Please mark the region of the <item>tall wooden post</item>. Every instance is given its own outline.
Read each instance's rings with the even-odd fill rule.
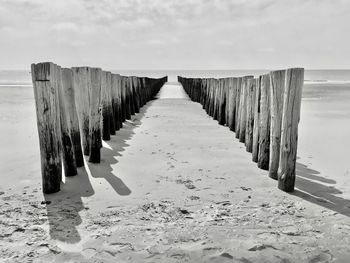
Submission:
[[[95,163],[99,163],[101,159],[100,150],[102,142],[101,139],[101,135],[100,122],[102,114],[101,113],[102,109],[101,104],[101,69],[97,68],[90,68],[91,86],[90,108],[89,123],[89,129],[90,147],[90,151],[89,162]]]
[[[110,123],[111,117],[110,119],[109,98],[110,93],[109,95],[107,84],[107,72],[105,71],[101,71],[101,94],[102,114],[102,139],[106,141],[110,140]]]
[[[228,101],[229,99],[228,120],[228,127],[231,129],[229,130],[235,131],[235,125],[236,107],[236,103],[237,89],[238,79],[236,78],[230,78],[229,81],[229,89],[228,94],[229,92]]]
[[[36,105],[37,123],[39,137],[41,161],[42,183],[43,192],[47,194],[58,192],[60,189],[60,185],[62,174],[61,147],[60,146],[60,124],[58,94],[58,90],[55,77],[57,77],[54,71],[57,66],[50,62],[46,62],[47,63],[32,64],[31,67],[33,86]]]
[[[107,71],[106,80],[107,88],[107,92],[108,100],[107,102],[110,121],[110,135],[115,135],[116,133],[116,127],[114,113],[113,108],[113,104],[112,80],[112,73]]]
[[[64,170],[67,177],[72,176],[76,176],[77,172],[76,162],[73,149],[73,146],[70,134],[69,110],[67,103],[67,98],[66,98],[69,94],[64,92],[62,80],[62,72],[61,67],[57,67],[58,78],[58,90],[59,98],[60,112],[61,134],[62,149],[63,163]]]
[[[116,74],[112,74],[111,77],[111,81],[112,99],[112,105],[114,121],[115,129],[117,132],[120,128],[120,124],[119,115],[120,115],[119,110],[119,99],[118,80],[118,75]]]
[[[285,89],[284,91],[283,106],[282,121],[281,136],[280,159],[278,175],[278,188],[284,191],[289,192],[294,191],[295,179],[295,173],[297,152],[298,132],[298,126],[300,118],[300,113],[302,93],[304,78],[304,68],[293,68],[286,71]]]
[[[260,112],[259,133],[260,131],[259,140],[258,167],[264,170],[269,170],[270,141],[270,118],[271,120],[270,111],[270,77],[269,73],[264,75],[260,76],[260,95],[261,93],[260,102]]]
[[[240,78],[237,78],[237,86],[236,90],[237,92],[236,97],[236,101],[235,118],[235,134],[236,138],[239,138],[239,132],[240,114],[240,103],[242,88],[242,77],[238,77]]]
[[[248,152],[252,152],[253,146],[253,139],[254,119],[254,103],[255,99],[254,95],[255,95],[256,84],[256,80],[254,79],[248,79],[246,89],[247,93],[246,102],[246,121],[245,125],[246,125],[245,141],[246,149]]]
[[[73,75],[75,95],[75,99],[77,110],[83,148],[83,153],[88,156],[90,153],[89,125],[90,104],[91,82],[90,72],[90,68],[86,67],[72,67]]]
[[[270,142],[270,151],[269,176],[272,178],[277,180],[278,176],[278,172],[280,152],[281,125],[282,120],[283,102],[283,98],[285,82],[285,70],[276,71],[270,72],[270,95],[271,117]]]
[[[71,140],[75,159],[77,168],[84,166],[84,160],[82,148],[81,144],[81,140],[79,122],[77,113],[77,109],[75,101],[75,90],[73,78],[73,73],[72,69],[66,68],[62,68],[62,87],[65,109],[66,109],[69,133]]]
[[[245,137],[246,128],[247,116],[247,106],[248,86],[248,80],[254,77],[252,76],[244,76],[242,80],[242,86],[240,102],[240,106],[239,107],[240,111],[240,115],[239,134],[239,141],[244,143],[246,138]]]
[[[252,161],[254,162],[258,162],[259,144],[259,135],[260,111],[260,97],[261,99],[260,90],[260,77],[255,79],[255,87],[253,97],[254,98],[253,105],[254,122],[253,125],[253,136],[252,155]]]

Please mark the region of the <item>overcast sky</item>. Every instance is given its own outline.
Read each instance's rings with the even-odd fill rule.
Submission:
[[[0,69],[26,69],[32,62],[52,61],[63,66],[89,65],[110,69],[234,69],[283,68],[293,66],[303,66],[307,68],[350,68],[350,1],[345,0],[122,0],[0,0]]]

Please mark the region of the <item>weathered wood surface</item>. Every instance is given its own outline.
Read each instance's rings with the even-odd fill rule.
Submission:
[[[32,64],[31,67],[33,86],[36,105],[37,121],[40,149],[43,192],[47,194],[58,192],[60,188],[62,169],[60,137],[60,120],[57,82],[55,80],[56,75],[55,71],[56,65],[48,62],[44,63]]]
[[[231,78],[225,78],[224,86],[225,88],[225,99],[226,103],[225,106],[225,123],[228,127],[229,125],[229,112],[231,100],[230,102],[229,98],[229,91],[231,83]]]
[[[253,127],[253,135],[252,156],[252,161],[254,162],[258,162],[259,146],[259,137],[260,131],[259,133],[260,121],[260,100],[261,96],[260,91],[260,77],[255,79],[255,87],[253,97],[254,98],[253,105],[254,120]]]
[[[240,103],[239,110],[240,108],[239,121],[239,141],[243,143],[245,143],[245,139],[247,116],[247,106],[248,86],[248,80],[254,77],[252,76],[244,76],[242,80],[242,86],[240,99]]]
[[[101,110],[102,112],[101,101],[101,69],[97,68],[90,68],[91,86],[90,106],[89,125],[89,129],[90,149],[89,162],[96,163],[100,163],[101,158],[101,154],[100,152],[102,143],[101,138],[101,130],[100,123],[102,115]]]
[[[283,107],[282,118],[281,135],[280,158],[278,176],[278,188],[284,191],[289,192],[294,191],[297,152],[298,136],[298,126],[300,118],[302,91],[304,80],[304,68],[293,68],[286,71],[284,95],[283,100]]]
[[[281,127],[283,106],[283,100],[285,81],[285,70],[279,70],[277,71],[270,72],[270,103],[271,117],[270,140],[270,145],[269,176],[272,178],[277,180],[278,176],[278,172],[280,152]]]
[[[115,135],[116,133],[116,127],[114,113],[113,108],[113,104],[112,81],[112,73],[108,71],[107,72],[107,77],[106,81],[107,85],[108,101],[107,103],[108,105],[109,119],[110,117],[109,123],[110,121],[110,135]]]
[[[270,76],[271,75],[267,74],[260,77],[260,95],[261,93],[260,102],[260,112],[259,133],[260,131],[259,140],[258,167],[264,170],[269,170],[270,142],[270,122],[271,118],[270,113]]]
[[[81,143],[81,137],[80,132],[79,121],[75,99],[75,88],[73,78],[73,70],[68,68],[62,68],[61,72],[62,80],[62,88],[65,108],[67,113],[67,117],[69,132],[73,148],[74,155],[77,167],[81,167],[84,166],[84,160],[82,148]]]
[[[89,125],[90,105],[91,81],[90,72],[90,68],[86,67],[72,67],[73,75],[75,96],[75,99],[78,116],[82,142],[83,153],[88,156],[90,153]]]
[[[235,134],[236,138],[239,138],[239,132],[240,114],[240,102],[242,87],[242,78],[240,77],[238,78],[237,79],[237,84],[236,93],[237,91],[236,98],[236,102],[235,119]]]
[[[236,78],[230,78],[229,81],[228,99],[229,103],[228,112],[228,127],[231,129],[229,130],[235,131],[236,109],[236,103],[237,89],[238,79]]]
[[[246,89],[247,93],[246,102],[246,121],[245,126],[246,124],[245,131],[246,131],[245,136],[245,143],[247,152],[252,152],[253,144],[253,139],[254,119],[254,105],[255,97],[254,97],[256,86],[256,80],[254,79],[248,79]]]
[[[221,79],[219,79],[219,83],[218,100],[218,121],[220,125],[225,125],[226,121],[225,123],[226,117],[225,118],[226,108],[226,94],[225,79],[223,78]]]
[[[69,118],[70,112],[67,103],[68,98],[67,97],[69,94],[64,91],[62,80],[63,78],[63,73],[60,67],[57,67],[58,92],[59,96],[60,113],[61,133],[62,150],[63,162],[64,171],[66,176],[73,176],[77,175],[77,170],[72,141],[70,134],[70,122]]]
[[[111,122],[110,124],[111,116],[110,107],[109,103],[110,99],[109,94],[110,96],[107,85],[108,86],[107,81],[108,83],[107,76],[107,72],[105,71],[101,71],[101,95],[102,115],[102,120],[101,118],[102,123],[101,128],[102,126],[102,139],[106,141],[110,140],[110,129]]]

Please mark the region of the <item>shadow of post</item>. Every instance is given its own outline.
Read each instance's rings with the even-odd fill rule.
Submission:
[[[97,178],[102,178],[106,180],[112,187],[116,193],[123,196],[130,195],[131,191],[118,176],[113,173],[113,165],[118,163],[118,157],[122,156],[122,152],[130,145],[127,142],[132,138],[135,133],[134,130],[142,124],[141,120],[153,102],[151,101],[141,108],[139,113],[132,116],[130,121],[128,121],[123,124],[123,128],[116,132],[116,136],[111,136],[110,140],[106,142],[111,149],[105,148],[105,147],[101,149],[101,163],[97,164],[91,163],[87,163],[90,170],[92,177]]]
[[[301,198],[305,200],[321,206],[346,216],[350,217],[350,200],[341,197],[335,195],[341,195],[343,192],[333,186],[326,185],[323,183],[330,184],[336,184],[336,181],[322,177],[318,171],[312,169],[301,163],[297,162],[296,171],[296,190],[291,194]]]
[[[66,177],[66,182],[61,184],[61,191],[57,193],[44,195],[46,203],[47,215],[49,223],[49,232],[52,239],[72,244],[78,243],[81,239],[77,228],[82,222],[79,212],[86,209],[82,201],[82,197],[87,197],[91,196],[95,193],[90,181],[86,168],[78,168],[78,175],[71,177]],[[122,156],[121,152],[125,151],[125,148],[128,147],[127,141],[131,139],[134,134],[134,129],[141,125],[141,120],[150,106],[151,106],[153,99],[141,108],[138,114],[133,116],[131,121],[125,122],[123,128],[116,132],[116,136],[111,136],[111,141],[107,141],[113,150],[105,148],[101,149],[102,162],[99,164],[86,163],[91,173],[94,178],[104,178],[113,188],[118,195],[128,195],[132,192],[123,182],[122,180],[112,173],[112,165],[119,162],[115,157]]]
[[[49,225],[49,232],[52,239],[58,240],[67,243],[75,243],[80,242],[81,238],[76,228],[82,221],[79,212],[85,209],[82,201],[82,197],[93,196],[94,191],[90,182],[87,172],[83,166],[82,168],[78,168],[78,174],[73,177],[66,177],[66,182],[61,184],[61,191],[54,194],[44,195],[45,201],[47,202],[46,206]]]

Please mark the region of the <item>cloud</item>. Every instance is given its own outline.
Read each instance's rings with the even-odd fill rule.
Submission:
[[[208,0],[66,0],[57,1],[37,0],[0,0],[0,31],[2,38],[0,45],[0,67],[5,68],[15,60],[17,65],[25,64],[23,57],[36,61],[42,58],[49,58],[60,63],[75,65],[84,56],[84,62],[89,61],[100,63],[110,68],[148,68],[151,60],[158,67],[168,68],[186,66],[201,68],[276,67],[290,64],[297,64],[313,67],[350,67],[350,59],[347,55],[350,42],[348,31],[350,6],[347,0]],[[15,56],[10,58],[8,54]]]

